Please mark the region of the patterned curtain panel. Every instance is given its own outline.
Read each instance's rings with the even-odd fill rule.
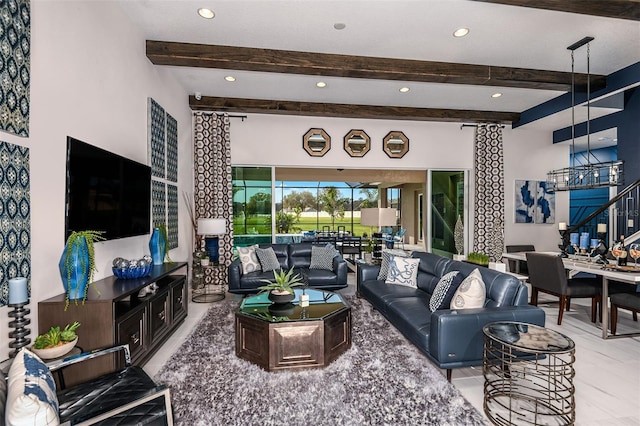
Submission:
[[[502,132],[502,126],[490,124],[488,125],[479,125],[476,130],[474,150],[474,163],[475,175],[474,238],[473,251],[488,254],[492,262],[499,260],[503,252],[504,238],[503,232],[504,220],[504,166]]]
[[[230,122],[227,114],[221,115],[209,113],[194,112],[194,156],[195,182],[194,195],[195,219],[202,218],[224,218],[227,222],[226,234],[220,237],[219,241],[220,251],[220,264],[227,266],[231,263],[233,256],[233,225],[232,188],[230,138]],[[227,268],[205,268],[205,283],[210,284],[222,281],[227,283]]]

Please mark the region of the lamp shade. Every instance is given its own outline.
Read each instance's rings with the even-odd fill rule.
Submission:
[[[393,208],[362,208],[361,211],[360,224],[368,226],[392,226],[396,225],[397,209]]]
[[[197,222],[197,235],[222,235],[226,234],[226,219],[210,218],[199,218]]]

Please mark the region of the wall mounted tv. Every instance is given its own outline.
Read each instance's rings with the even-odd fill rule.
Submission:
[[[96,147],[68,136],[67,140],[66,213],[66,237],[73,231],[93,230],[104,231],[106,240],[149,234],[150,230],[151,190],[151,167]]]

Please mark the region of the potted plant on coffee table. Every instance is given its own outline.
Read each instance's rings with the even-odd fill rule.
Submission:
[[[282,304],[291,302],[295,297],[295,293],[293,287],[305,285],[300,274],[293,275],[293,267],[287,272],[280,270],[273,270],[274,277],[274,281],[268,280],[261,280],[268,284],[258,287],[259,290],[269,292],[269,299],[273,302]]]

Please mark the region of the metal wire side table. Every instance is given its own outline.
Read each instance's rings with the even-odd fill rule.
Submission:
[[[216,278],[218,274],[214,272],[214,280],[218,280],[215,283],[208,284],[204,281],[205,269],[224,269],[227,267],[223,264],[210,264],[206,266],[197,265],[200,269],[193,268],[192,295],[192,301],[196,303],[211,303],[220,301],[225,299],[225,282],[221,281],[220,278]]]
[[[575,423],[575,388],[573,382],[575,371],[573,366],[575,359],[575,344],[569,337],[544,327],[518,322],[494,322],[483,327],[484,339],[483,373],[484,377],[484,411],[489,420],[496,425],[571,425]]]

